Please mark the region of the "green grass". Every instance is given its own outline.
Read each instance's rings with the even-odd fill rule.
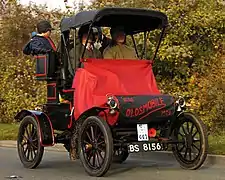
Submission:
[[[210,135],[209,138],[209,153],[214,154],[216,154],[225,155],[225,131],[221,133],[219,134],[221,135]],[[17,135],[19,126],[19,124],[6,124],[0,123],[0,140],[15,140],[17,139]]]
[[[220,135],[210,135],[209,138],[209,153],[223,155],[225,155],[225,132],[221,132],[223,133],[220,133]]]
[[[0,140],[15,140],[17,139],[17,135],[19,126],[19,124],[6,124],[0,123]]]

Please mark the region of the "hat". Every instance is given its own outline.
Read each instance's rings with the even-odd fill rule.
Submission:
[[[113,39],[115,38],[117,34],[123,32],[121,33],[125,33],[124,30],[125,32],[124,27],[118,26],[117,27],[113,27],[110,29],[110,33]]]
[[[82,37],[84,34],[88,34],[89,28],[89,26],[85,25],[83,26],[81,26],[78,32],[78,36],[81,42]],[[89,39],[92,38],[93,38],[93,29],[90,33],[90,35]]]
[[[78,32],[78,36],[80,36],[80,38],[83,34],[87,34],[89,30],[89,26],[85,25],[84,25],[80,27]]]
[[[97,27],[93,27],[92,30],[94,35],[98,35],[98,41],[102,41],[102,31],[101,27],[95,26]]]
[[[49,21],[45,20],[43,20],[39,22],[38,21],[37,28],[38,33],[46,33],[48,31],[54,30],[54,27],[53,29]]]

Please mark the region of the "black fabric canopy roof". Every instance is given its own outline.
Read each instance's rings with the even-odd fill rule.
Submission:
[[[83,25],[88,25],[92,23],[93,23],[93,26],[105,27],[122,26],[124,27],[127,34],[134,34],[140,32],[157,29],[162,27],[167,26],[168,22],[167,16],[163,13],[158,11],[146,9],[128,8],[102,8],[104,9],[96,10],[84,11],[80,12],[73,16],[65,18],[62,19],[60,26],[60,28],[62,32],[67,31],[72,28],[77,28]]]

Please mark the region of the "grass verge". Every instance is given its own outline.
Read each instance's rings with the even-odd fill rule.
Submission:
[[[225,131],[223,132],[222,132],[218,135],[219,134],[210,135],[209,138],[209,153],[214,154],[221,155],[225,155]]]
[[[221,135],[210,135],[209,138],[209,152],[210,154],[214,154],[225,155],[225,131],[221,133],[219,134]],[[0,123],[0,140],[15,140],[17,139],[17,135],[19,126],[19,124],[6,124]]]
[[[15,140],[17,139],[17,135],[19,127],[19,124],[8,124],[0,123],[0,140]]]

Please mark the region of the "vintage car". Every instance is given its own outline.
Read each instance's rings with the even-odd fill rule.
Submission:
[[[157,86],[152,67],[154,61],[168,23],[168,18],[164,13],[154,10],[130,8],[105,8],[98,10],[82,11],[71,17],[63,18],[60,25],[61,35],[60,47],[57,53],[53,52],[36,56],[36,80],[47,82],[47,102],[34,110],[22,110],[14,117],[20,123],[18,138],[18,154],[23,165],[27,168],[35,168],[40,164],[44,151],[44,147],[53,146],[57,143],[62,143],[69,152],[75,151],[85,170],[90,176],[103,176],[109,169],[113,162],[121,163],[127,159],[130,153],[158,151],[166,151],[170,146],[176,159],[183,168],[192,170],[200,168],[207,157],[208,139],[205,124],[195,115],[188,111],[183,97],[176,97],[166,94],[161,94]],[[69,52],[76,49],[77,42],[77,29],[84,25],[89,27],[89,36],[93,27],[108,27],[123,26],[126,34],[133,40],[134,47],[138,54],[134,36],[138,33],[143,33],[145,43],[148,33],[154,30],[161,30],[159,41],[152,59],[148,60],[141,58],[138,53],[139,60],[119,59],[90,59],[84,58],[84,50],[77,67],[73,68],[71,62],[76,60],[70,57]],[[61,102],[60,97],[67,101]],[[144,43],[144,50],[147,44]]]

